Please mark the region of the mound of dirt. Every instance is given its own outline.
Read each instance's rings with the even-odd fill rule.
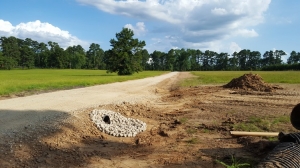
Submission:
[[[225,88],[240,89],[248,91],[256,91],[271,92],[275,91],[276,87],[273,86],[264,82],[262,78],[257,74],[253,74],[251,73],[249,74],[244,74],[244,75],[237,78],[232,79],[229,83],[223,86]]]

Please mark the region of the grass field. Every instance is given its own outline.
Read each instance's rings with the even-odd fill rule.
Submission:
[[[14,94],[25,92],[32,92],[52,90],[67,89],[78,87],[90,86],[94,85],[111,83],[116,82],[120,82],[128,80],[138,79],[155,76],[163,74],[168,72],[156,71],[146,71],[142,72],[129,76],[119,76],[114,73],[107,74],[105,70],[61,70],[39,69],[33,69],[31,70],[13,70],[5,71],[7,70],[0,71],[0,95],[4,96]]]
[[[203,84],[225,84],[229,82],[234,78],[240,77],[244,74],[249,73],[257,74],[261,76],[264,81],[268,83],[277,83],[296,84],[300,84],[300,71],[248,71],[199,71],[195,72],[190,72],[197,77],[190,79],[189,79],[183,82],[181,86],[195,86]]]

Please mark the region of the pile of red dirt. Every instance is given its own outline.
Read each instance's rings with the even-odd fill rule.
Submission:
[[[232,79],[229,83],[223,86],[225,88],[240,89],[248,91],[257,91],[268,92],[272,92],[274,91],[276,87],[273,87],[272,85],[265,83],[261,77],[257,74],[253,74],[252,73],[248,74],[245,74],[237,78]]]

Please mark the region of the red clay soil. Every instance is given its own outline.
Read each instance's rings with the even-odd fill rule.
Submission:
[[[279,88],[264,82],[262,78],[258,74],[254,74],[250,73],[251,74],[245,74],[237,78],[232,79],[229,83],[223,86],[225,88],[240,89],[248,91],[258,91],[267,92],[271,92],[276,91],[274,90]]]

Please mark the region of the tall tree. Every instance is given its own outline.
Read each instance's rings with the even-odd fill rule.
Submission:
[[[173,49],[169,50],[169,51],[166,56],[166,69],[172,71],[174,71],[174,65],[176,60],[176,56],[175,51],[176,50]]]
[[[164,58],[163,60],[164,54],[164,53],[160,51],[155,51],[157,50],[153,51],[154,52],[150,54],[150,55],[152,62],[152,70],[162,70],[162,69],[163,63],[162,65]]]
[[[229,66],[229,70],[238,70],[239,69],[238,60],[238,55],[237,57],[238,53],[236,52],[235,51],[229,59],[229,63],[228,61]]]
[[[175,52],[175,57],[174,70],[179,71],[187,71],[191,69],[191,63],[190,59],[192,54],[192,51],[188,49],[189,50],[181,49],[176,49]]]
[[[66,55],[63,64],[65,65],[62,67],[66,68],[75,69],[80,69],[84,67],[85,64],[86,66],[86,59],[85,52],[82,46],[81,45],[77,45],[77,46],[68,47],[65,52],[66,52]]]
[[[5,63],[4,59],[5,59],[3,56],[2,52],[0,50],[0,69],[3,69],[4,67],[4,63]]]
[[[48,59],[50,55],[50,52],[47,46],[47,44],[46,44],[42,42],[38,44],[38,48],[36,60],[35,60],[37,67],[45,68],[49,68],[49,63]]]
[[[145,49],[144,48],[141,52],[142,58],[142,62],[141,63],[144,71],[145,69],[146,71],[147,67],[149,60],[150,56],[147,50]]]
[[[145,41],[140,41],[137,39],[133,39],[134,33],[132,30],[124,27],[120,33],[116,33],[116,38],[118,39],[111,39],[110,41],[112,48],[106,54],[105,62],[107,66],[107,72],[117,72],[119,76],[120,75],[130,75],[136,72],[142,71],[142,67],[141,63],[142,57],[141,51],[146,44]]]
[[[208,50],[207,49],[204,53],[201,62],[202,60],[202,70],[214,70],[215,60],[217,59],[215,59],[217,54],[216,52]]]
[[[58,43],[50,41],[49,40],[48,44],[50,47],[49,55],[48,59],[47,63],[48,61],[48,66],[51,68],[64,68],[65,61],[66,57],[66,52],[65,54],[64,49],[59,46]]]
[[[286,53],[284,51],[280,50],[275,50],[274,54],[275,60],[274,61],[274,65],[280,65],[282,62],[282,56],[286,55]]]
[[[249,69],[254,70],[256,70],[260,68],[260,64],[261,54],[259,51],[252,51],[252,53],[251,51],[248,59],[246,63],[246,67]]]
[[[103,60],[104,58],[104,51],[101,49],[99,44],[92,43],[89,48],[86,55],[87,57],[87,68],[92,69],[105,69],[105,65],[106,66]]]
[[[20,61],[20,52],[18,43],[18,39],[12,36],[7,38],[6,37],[2,37],[0,38],[1,44],[2,53],[4,58],[4,63],[5,69],[11,69],[17,66],[18,66],[18,62]]]
[[[249,61],[251,51],[246,49],[244,49],[240,51],[237,56],[238,56],[239,66],[240,70],[246,70],[250,69],[247,65],[248,59]]]
[[[263,59],[262,57],[261,62],[262,66],[268,66],[273,65],[275,64],[275,60],[274,53],[271,49],[270,51],[266,51],[263,55]]]
[[[228,64],[229,54],[227,53],[223,53],[223,52],[219,54],[218,53],[216,57],[216,61],[215,70],[227,70],[228,68]]]
[[[33,68],[34,66],[34,52],[31,46],[31,40],[29,43],[28,40],[29,39],[23,40],[20,39],[19,41],[20,59],[19,65],[24,69],[25,67],[29,68]]]
[[[288,65],[289,64],[293,64],[300,63],[300,53],[298,52],[297,54],[296,51],[292,51],[290,54],[290,56],[287,60]]]

